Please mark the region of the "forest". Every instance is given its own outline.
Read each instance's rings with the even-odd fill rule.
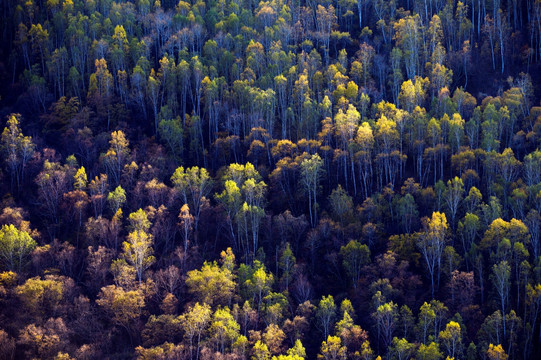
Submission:
[[[1,0],[0,15],[0,359],[88,360],[92,359],[189,360],[522,360],[541,359],[541,0],[154,0]]]

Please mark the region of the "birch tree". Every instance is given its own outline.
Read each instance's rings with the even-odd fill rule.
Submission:
[[[301,163],[301,182],[308,195],[310,222],[313,228],[317,223],[317,209],[318,205],[317,200],[317,195],[319,183],[323,171],[322,167],[324,162],[318,154],[315,154],[310,157],[305,159]]]
[[[432,298],[433,297],[436,289],[439,285],[440,274],[441,270],[441,259],[444,248],[447,242],[446,239],[446,234],[448,227],[446,217],[444,213],[437,212],[433,212],[432,217],[425,220],[424,231],[417,237],[417,245],[426,264],[431,281]]]

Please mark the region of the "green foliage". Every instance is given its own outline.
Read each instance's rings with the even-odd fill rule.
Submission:
[[[28,162],[32,157],[35,149],[35,145],[32,140],[32,137],[24,136],[20,127],[20,114],[11,114],[8,119],[7,124],[3,131],[0,139],[1,145],[1,149],[4,155],[4,160],[11,174],[12,182],[16,182],[18,187],[24,179],[24,171]]]
[[[342,256],[343,260],[342,264],[346,271],[352,281],[354,287],[357,287],[357,283],[361,275],[361,271],[362,267],[370,262],[370,251],[367,245],[361,244],[357,241],[351,240],[346,246],[342,246],[340,250],[340,255]]]
[[[235,276],[230,269],[225,266],[218,266],[216,262],[205,262],[200,270],[192,270],[188,272],[186,282],[189,292],[197,299],[206,304],[215,305],[224,305],[229,304],[236,287]]]
[[[427,360],[437,360],[442,359],[443,355],[441,352],[437,343],[432,342],[428,345],[422,344],[420,345],[417,353],[417,357],[418,359]]]
[[[127,241],[123,242],[123,255],[127,262],[132,265],[135,269],[139,283],[142,283],[143,272],[149,268],[156,260],[153,254],[152,244],[153,244],[152,236],[143,230],[136,230],[127,235]]]
[[[124,189],[119,185],[116,189],[108,194],[107,199],[108,203],[111,208],[112,212],[115,213],[123,206],[126,201],[126,193]],[[130,220],[135,219],[135,215],[133,218],[131,214],[130,215]]]
[[[37,245],[36,241],[32,239],[32,238],[26,231],[17,229],[14,225],[10,224],[11,225],[3,225],[0,231],[0,260],[4,268],[8,269],[8,270],[20,272],[26,262],[27,258]]]
[[[332,295],[322,297],[316,310],[316,317],[321,331],[323,335],[323,339],[328,337],[333,324],[336,317],[336,311],[337,309]]]

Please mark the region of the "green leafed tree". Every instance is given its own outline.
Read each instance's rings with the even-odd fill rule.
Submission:
[[[316,313],[317,324],[321,331],[325,340],[328,337],[335,321],[337,308],[332,295],[322,297],[317,308]]]
[[[0,231],[0,260],[4,268],[13,271],[20,272],[25,264],[27,258],[37,245],[36,241],[25,231],[17,229],[14,225],[10,224],[11,225],[3,225]]]
[[[446,233],[448,228],[445,214],[438,212],[433,212],[431,219],[426,220],[424,232],[418,236],[417,244],[427,267],[431,281],[432,298],[439,283],[441,268],[441,261],[442,255],[447,239]]]
[[[285,283],[285,289],[288,290],[289,286],[290,279],[296,260],[295,256],[294,256],[289,243],[286,243],[285,247],[282,252],[280,257],[279,264],[280,268],[282,272],[282,279]]]
[[[213,305],[229,305],[234,293],[236,287],[235,276],[227,266],[220,266],[215,262],[205,262],[200,270],[192,270],[187,273],[186,285],[188,286],[188,291],[198,300],[206,304]]]
[[[318,355],[318,359],[325,360],[345,360],[347,357],[347,348],[341,344],[341,339],[336,336],[329,336],[326,341],[323,341],[321,346],[320,353]]]
[[[462,339],[462,333],[461,329],[460,324],[454,321],[450,321],[446,326],[445,330],[441,331],[439,335],[440,340],[444,346],[447,354],[450,358],[457,358],[461,356],[463,350]]]
[[[315,154],[303,160],[301,164],[301,182],[305,190],[308,194],[309,212],[311,225],[314,227],[317,223],[317,209],[318,205],[317,200],[317,195],[319,183],[322,173],[323,160],[321,158],[318,154]]]
[[[342,263],[355,288],[357,287],[357,284],[361,275],[361,271],[362,267],[370,262],[370,251],[367,245],[359,243],[358,241],[352,240],[346,245],[341,247],[340,252],[342,259]]]
[[[114,191],[109,192],[107,199],[109,205],[111,209],[113,214],[117,212],[124,204],[126,201],[126,193],[124,189],[119,185]]]
[[[211,319],[212,312],[209,305],[204,303],[203,304],[197,303],[189,308],[180,318],[185,337],[189,343],[190,360],[199,359],[200,349],[202,337],[209,326]]]
[[[34,154],[35,146],[32,140],[32,137],[24,136],[20,128],[20,114],[11,114],[8,118],[7,125],[4,129],[0,138],[2,151],[4,155],[4,160],[10,172],[12,184],[16,184],[18,190],[21,183],[24,179],[24,174],[27,164]]]
[[[439,348],[438,344],[432,341],[429,345],[421,344],[418,350],[416,359],[423,360],[439,360],[443,358],[443,355]]]
[[[211,342],[213,343],[215,351],[225,353],[227,348],[230,349],[239,336],[240,326],[234,318],[227,306],[216,310],[212,317],[209,329]]]
[[[136,272],[139,283],[142,283],[143,274],[156,260],[153,254],[153,247],[152,249],[153,242],[152,235],[142,230],[136,230],[128,234],[125,242],[123,242],[123,255],[127,262],[133,266]]]
[[[186,168],[182,167],[177,168],[171,178],[171,180],[175,186],[180,192],[184,203],[189,205],[190,210],[194,212],[194,231],[197,232],[200,213],[204,199],[210,192],[212,188],[212,181],[208,172],[205,168],[193,167],[184,169]]]

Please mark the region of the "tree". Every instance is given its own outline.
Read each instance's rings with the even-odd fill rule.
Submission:
[[[290,128],[288,125],[287,96],[287,80],[285,76],[281,75],[277,75],[274,79],[275,89],[277,95],[278,105],[281,121],[281,135],[282,139],[287,139]]]
[[[166,341],[171,341],[180,340],[180,334],[182,330],[179,317],[177,317],[171,314],[165,314],[161,315],[151,315],[141,333],[143,341],[146,346],[151,345],[156,345],[164,343]]]
[[[400,152],[397,148],[400,138],[396,122],[384,115],[383,115],[376,121],[376,138],[380,151],[375,160],[380,164],[380,180],[379,189],[385,184],[389,184],[393,189],[398,171],[402,166],[402,162],[405,161],[406,156],[400,153]]]
[[[218,308],[213,315],[211,321],[209,329],[210,338],[214,345],[217,352],[225,353],[226,346],[231,347],[239,336],[240,326],[235,320],[228,307]]]
[[[500,299],[500,303],[502,314],[506,313],[505,311],[508,305],[509,299],[510,280],[511,268],[508,263],[505,259],[497,264],[494,264],[492,268],[493,272],[491,278],[494,284],[494,286]],[[505,317],[503,317],[503,332],[505,337],[506,331],[506,324]]]
[[[501,59],[501,74],[505,73],[504,72],[505,63],[504,59],[505,49],[505,45],[509,31],[509,27],[507,23],[506,18],[503,13],[502,9],[498,9],[495,18],[495,25],[497,32],[497,37],[499,44]]]
[[[4,158],[11,174],[11,186],[15,182],[17,186],[18,190],[21,183],[24,179],[24,173],[27,163],[33,156],[35,145],[32,141],[32,137],[24,136],[20,128],[20,114],[11,114],[8,118],[7,124],[2,133],[0,140],[1,148],[4,155]]]
[[[164,206],[163,204],[168,202],[168,197],[170,192],[170,188],[162,182],[159,182],[155,177],[149,181],[144,185],[144,189],[146,190],[148,201],[152,207],[157,208]]]
[[[416,13],[415,15],[405,17],[394,23],[394,28],[396,35],[397,44],[401,47],[404,57],[408,80],[413,78],[421,73],[420,68],[423,63],[420,57],[421,37],[421,17]]]
[[[435,287],[439,286],[439,281],[441,269],[441,258],[446,242],[447,222],[445,214],[438,212],[434,212],[431,219],[425,219],[424,230],[418,237],[417,245],[425,261],[431,280],[432,297],[434,298]]]
[[[72,359],[65,353],[60,352],[66,349],[69,345],[67,338],[69,331],[63,319],[59,317],[60,318],[51,318],[42,324],[30,324],[21,330],[19,338],[20,344],[24,346],[27,350],[25,355],[28,356],[36,355],[40,358],[45,358],[57,360],[61,360],[65,359],[70,360]]]
[[[250,205],[246,202],[244,202],[238,212],[235,218],[239,229],[238,231],[239,241],[241,244],[240,248],[243,249],[244,257],[248,261],[254,258],[256,253],[259,248],[259,229],[261,221],[265,214],[263,209],[256,205]]]
[[[401,69],[401,65],[403,53],[398,47],[394,47],[390,54],[390,58],[391,72],[392,76],[390,81],[393,101],[397,106],[400,106],[399,92],[404,79],[403,74]]]
[[[190,359],[194,360],[194,340],[197,344],[195,351],[195,359],[199,359],[201,339],[202,334],[207,330],[211,319],[212,312],[209,305],[204,303],[202,305],[198,302],[189,308],[184,314],[180,316],[181,323],[185,336],[189,341]]]
[[[363,191],[363,198],[368,198],[372,188],[372,179],[373,175],[372,160],[372,153],[375,141],[372,129],[368,122],[364,122],[358,127],[356,139],[355,138],[356,144],[359,148],[359,151],[355,154],[359,163],[361,178],[361,183]]]
[[[372,315],[376,322],[376,326],[378,330],[378,334],[382,336],[383,344],[385,348],[388,348],[392,343],[393,336],[398,318],[398,308],[396,304],[392,301],[378,306],[376,312]]]
[[[105,205],[106,199],[106,193],[109,185],[108,182],[108,178],[106,174],[100,174],[100,177],[96,176],[90,183],[88,187],[89,188],[90,196],[91,201],[94,212],[94,216],[97,218],[102,216]]]
[[[10,336],[4,330],[0,330],[0,343],[2,344],[2,348],[0,351],[0,355],[2,358],[9,359],[14,359],[15,353],[15,340]]]
[[[231,270],[226,266],[219,266],[215,262],[205,262],[200,270],[192,270],[187,273],[186,285],[188,286],[188,291],[195,296],[196,299],[206,304],[212,305],[229,305],[235,289],[235,277]]]
[[[120,183],[120,178],[125,164],[130,153],[129,144],[123,131],[119,130],[111,132],[111,138],[109,142],[110,147],[106,153],[102,157],[104,165],[109,175],[117,185]]]
[[[474,282],[474,275],[473,271],[469,272],[461,272],[456,270],[452,272],[451,279],[449,285],[448,285],[451,291],[451,301],[456,305],[458,309],[462,309],[470,306],[473,302],[474,297],[476,289],[477,288]]]
[[[126,194],[124,189],[119,185],[114,191],[108,193],[107,200],[111,209],[114,215],[122,206],[123,206],[126,201]]]
[[[180,225],[184,242],[184,253],[186,257],[187,251],[189,240],[189,238],[193,228],[194,218],[189,212],[189,206],[185,203],[181,208],[178,218],[180,219]]]
[[[153,110],[154,116],[154,133],[157,134],[158,132],[158,106],[160,101],[162,89],[161,88],[161,82],[158,76],[152,68],[151,72],[148,78],[146,91],[147,97],[150,101]]]
[[[344,221],[349,214],[350,216],[353,209],[353,200],[342,187],[340,184],[336,189],[334,189],[328,199],[331,207],[333,218],[339,221],[341,226],[344,226]]]
[[[34,277],[26,280],[24,284],[16,287],[15,292],[16,294],[22,302],[23,306],[31,313],[43,316],[51,312],[54,312],[62,299],[66,290],[64,284],[57,278],[48,275],[44,280],[39,277]]]
[[[512,219],[508,222],[497,216],[490,224],[483,237],[480,244],[480,248],[484,250],[490,250],[495,252],[502,239],[507,239],[512,247],[517,242],[522,242],[524,245],[530,242],[528,227],[520,220]]]
[[[472,248],[473,245],[477,237],[478,233],[481,228],[480,218],[476,215],[468,212],[465,216],[462,221],[459,222],[457,232],[459,233],[462,240],[463,254],[466,258],[466,263],[468,266],[468,258],[466,256]]]
[[[500,174],[504,182],[504,196],[507,196],[508,192],[508,186],[517,178],[520,173],[522,163],[516,159],[513,152],[511,148],[506,148],[502,153],[497,156],[498,173]]]
[[[335,23],[337,18],[335,14],[335,10],[333,6],[329,4],[328,8],[318,5],[316,12],[317,28],[323,43],[324,54],[325,60],[325,64],[328,64],[329,60],[329,45],[331,32],[332,28]]]
[[[319,181],[321,177],[323,169],[322,170],[323,162],[319,154],[315,154],[310,157],[304,159],[301,163],[301,181],[304,188],[308,194],[309,211],[310,217],[310,222],[313,228],[317,223],[317,209],[318,205],[317,200],[317,196]]]
[[[440,341],[444,344],[448,356],[451,358],[459,357],[462,353],[462,340],[461,327],[457,322],[451,321],[446,325],[446,329],[440,332],[439,337]]]
[[[51,233],[49,234],[54,237],[54,225],[58,225],[59,221],[59,206],[64,193],[68,190],[70,179],[73,173],[71,168],[67,165],[63,166],[56,162],[50,162],[46,159],[43,165],[43,169],[38,175],[35,181],[38,186],[38,193],[44,213],[52,223],[53,226],[48,229]]]
[[[168,148],[170,152],[172,158],[179,163],[182,163],[183,158],[184,146],[184,130],[181,118],[179,116],[171,120],[164,119],[160,121],[158,127],[158,133],[161,140]]]
[[[36,241],[25,231],[17,229],[14,225],[10,224],[11,225],[3,225],[0,231],[0,262],[2,263],[3,267],[11,271],[15,271],[19,273],[25,264],[26,257],[34,250],[37,245]]]
[[[30,29],[28,33],[31,39],[32,48],[34,52],[39,53],[42,65],[42,74],[45,75],[45,68],[46,58],[48,54],[48,50],[47,43],[49,40],[49,33],[47,29],[44,29],[40,23],[36,24],[32,24]]]
[[[123,327],[128,333],[131,338],[135,329],[136,322],[139,320],[145,305],[144,296],[143,292],[140,289],[127,291],[120,287],[113,285],[108,285],[110,286],[103,287],[98,295],[96,302],[99,306],[103,307],[105,311],[109,314],[111,321],[116,325]]]
[[[392,359],[403,360],[409,360],[415,351],[415,344],[410,343],[404,338],[400,339],[394,336],[392,345],[389,349],[389,354]]]
[[[257,341],[254,345],[252,350],[253,356],[250,358],[253,360],[269,360],[270,358],[270,353],[267,345],[259,340],[257,340]]]
[[[532,209],[528,214],[525,220],[525,225],[527,226],[530,233],[532,247],[533,253],[534,258],[538,258],[541,253],[541,216],[537,210]]]
[[[252,177],[246,179],[242,185],[242,192],[245,201],[242,205],[237,214],[236,218],[239,229],[238,237],[243,237],[245,241],[241,243],[244,249],[246,259],[253,256],[259,250],[259,230],[261,221],[265,214],[264,208],[265,197],[267,186],[263,181],[257,181]]]
[[[475,187],[471,187],[467,195],[464,200],[464,204],[466,208],[466,212],[468,213],[472,213],[473,214],[477,212],[479,206],[482,201],[482,195],[480,191]]]
[[[415,350],[415,344],[409,342],[404,338],[400,338],[394,337],[392,342],[392,346],[389,350],[389,352],[395,359],[400,360],[407,360],[411,358]]]
[[[534,286],[528,284],[526,287],[526,296],[525,303],[528,308],[528,312],[525,316],[525,321],[534,324],[541,310],[541,283]],[[531,327],[527,327],[526,336],[526,343],[525,350],[526,354],[531,354],[534,334],[535,329]]]
[[[419,214],[418,210],[417,205],[414,198],[411,194],[407,193],[398,201],[398,215],[402,226],[404,231],[408,234],[412,233],[413,228],[418,220],[418,216]]]
[[[346,246],[342,246],[340,250],[340,254],[343,260],[342,263],[353,284],[355,289],[361,275],[361,271],[362,267],[370,262],[370,251],[367,245],[361,244],[355,240],[351,240]]]
[[[411,310],[407,305],[403,305],[400,309],[399,319],[400,321],[400,325],[402,336],[407,337],[411,330],[414,324],[414,318],[413,314]]]
[[[416,359],[423,360],[440,360],[443,356],[443,355],[439,349],[439,345],[435,342],[431,342],[429,345],[421,344],[418,350]]]
[[[429,333],[431,327],[435,327],[435,322],[436,314],[430,303],[424,302],[420,309],[418,316],[418,329],[422,334],[422,341],[425,345],[428,339]]]
[[[320,354],[318,354],[318,359],[331,360],[345,360],[347,357],[347,348],[344,346],[342,346],[340,338],[336,336],[328,336],[326,341],[323,341],[321,347]]]
[[[319,328],[323,335],[323,338],[326,339],[329,335],[335,319],[336,315],[336,306],[332,294],[327,296],[323,296],[319,303],[316,312],[317,323]]]
[[[145,348],[141,346],[137,346],[135,349],[137,356],[137,360],[146,360],[155,359],[160,357],[179,358],[183,356],[187,356],[185,353],[185,348],[181,344],[175,345],[169,342],[164,342],[163,344],[149,348]]]
[[[360,326],[354,324],[353,318],[348,313],[354,313],[349,300],[344,300],[342,304],[341,309],[342,310],[344,303],[349,303],[350,309],[343,311],[343,316],[342,320],[338,321],[335,328],[336,330],[336,335],[340,336],[341,340],[344,345],[348,349],[350,353],[354,353],[360,349],[362,343],[366,342],[368,338],[368,334],[366,331],[362,330]]]
[[[75,190],[79,190],[84,191],[86,188],[88,183],[86,171],[84,167],[82,165],[77,171],[73,177],[74,181],[73,186]]]
[[[197,232],[200,213],[205,198],[210,192],[212,188],[212,182],[209,174],[205,168],[193,167],[184,169],[182,166],[177,168],[171,178],[171,180],[175,186],[180,192],[183,198],[184,203],[189,205],[189,207],[194,213],[194,231]]]
[[[436,184],[438,171],[437,160],[438,162],[438,151],[441,150],[441,127],[440,123],[434,117],[428,122],[427,129],[427,133],[430,143],[431,147],[425,150],[425,154],[431,157],[433,161],[434,171],[433,170],[434,178],[434,184]],[[441,163],[440,168],[440,180],[443,186],[443,182],[441,179],[443,176],[443,163]]]
[[[231,238],[231,241],[236,242],[237,236],[234,229],[234,220],[236,215],[240,209],[242,205],[242,197],[241,190],[235,181],[231,180],[226,180],[224,184],[224,189],[221,194],[216,194],[215,197],[216,201],[221,204],[224,208],[227,216],[227,222],[229,226],[229,230]],[[236,250],[238,251],[242,250],[240,244],[236,244]]]
[[[454,113],[452,117],[449,122],[449,138],[452,144],[451,149],[454,152],[458,152],[463,143],[464,133],[464,123],[465,123],[463,119],[459,113]]]
[[[87,98],[90,104],[94,105],[96,111],[100,118],[107,117],[107,130],[109,130],[111,117],[111,107],[114,84],[113,77],[108,68],[107,62],[103,57],[100,59],[96,59],[94,64],[96,69],[95,72],[90,75],[88,92],[87,94]]]
[[[294,346],[287,350],[287,355],[292,357],[296,360],[298,359],[296,357],[303,359],[306,357],[306,352],[304,347],[299,339],[298,339],[296,340],[295,341]]]
[[[277,355],[282,352],[282,345],[284,340],[286,336],[284,332],[278,325],[272,323],[266,328],[262,337],[265,343],[268,347],[269,351],[271,355]]]
[[[82,224],[85,210],[90,201],[88,196],[85,191],[79,190],[75,190],[64,194],[63,197],[64,201],[62,204],[66,208],[65,212],[65,216],[68,220],[69,223],[77,219],[77,245],[78,243],[79,229]]]
[[[490,360],[507,360],[508,356],[505,352],[501,344],[496,345],[490,344],[488,349],[487,351],[487,355]]]
[[[530,153],[524,157],[524,179],[527,186],[532,186],[538,184],[541,180],[541,175],[538,170],[541,166],[541,153],[540,149]]]
[[[153,242],[152,236],[141,229],[137,229],[129,233],[125,242],[123,242],[123,256],[135,269],[139,283],[142,283],[143,272],[147,270],[156,260],[153,254],[153,250],[152,246]]]
[[[243,264],[239,269],[239,273],[240,283],[244,288],[248,296],[251,296],[252,303],[257,303],[258,314],[259,312],[264,298],[268,295],[271,290],[272,285],[274,281],[274,277],[272,273],[266,271],[265,266],[257,260],[255,259],[253,267],[249,267]]]
[[[292,251],[289,243],[286,243],[285,247],[282,252],[280,257],[279,264],[280,268],[282,271],[282,277],[285,281],[285,290],[289,290],[289,280],[293,269],[295,265],[296,259]]]
[[[451,219],[451,225],[454,229],[455,225],[455,218],[458,211],[459,205],[463,197],[464,189],[462,180],[457,177],[455,177],[447,182],[447,187],[443,195],[448,208]]]
[[[140,65],[138,60],[138,64],[134,67],[130,78],[131,82],[131,94],[134,101],[139,107],[144,119],[147,119],[147,108],[145,102],[145,94],[147,77],[145,71]]]

